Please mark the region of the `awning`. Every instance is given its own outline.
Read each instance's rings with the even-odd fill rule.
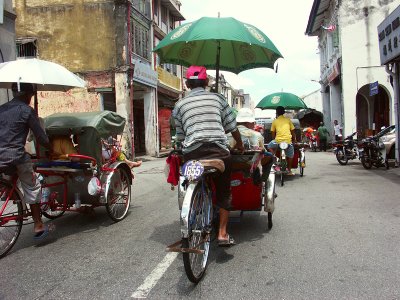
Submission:
[[[326,18],[325,11],[326,13],[329,9],[331,0],[314,0],[312,8],[310,14],[305,34],[311,36],[318,36],[318,33],[321,28],[322,25],[324,25],[323,23]]]
[[[175,0],[161,0],[162,5],[166,6],[169,10],[170,14],[172,14],[174,17],[176,21],[181,21],[185,20],[184,16],[181,13],[179,9],[181,4],[179,1]]]

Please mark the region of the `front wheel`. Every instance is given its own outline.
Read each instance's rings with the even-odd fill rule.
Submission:
[[[339,164],[344,165],[346,165],[348,163],[348,159],[344,151],[342,150],[344,149],[338,149],[336,153],[336,158],[339,163]]]
[[[280,180],[281,186],[284,186],[284,172],[282,171],[280,175]]]
[[[2,211],[0,218],[0,258],[4,257],[12,248],[16,242],[20,234],[23,223],[23,210],[22,203],[17,193],[16,193],[10,198],[8,202],[6,200],[8,196],[10,191],[10,187],[5,184],[0,182],[0,211]]]
[[[131,200],[131,192],[130,179],[125,169],[119,168],[114,173],[112,176],[109,189],[108,190],[106,209],[111,219],[116,222],[120,221],[125,218],[129,209]]]
[[[268,230],[269,230],[273,227],[272,216],[272,212],[268,212]]]
[[[182,248],[188,249],[183,254],[183,259],[185,271],[189,280],[194,283],[198,283],[202,278],[204,276],[207,265],[210,247],[210,240],[212,225],[212,220],[213,214],[211,192],[206,183],[200,181],[197,185],[192,196],[188,220],[188,237],[182,239]]]
[[[372,164],[371,160],[367,157],[363,156],[361,159],[361,162],[364,168],[366,169],[370,169],[372,168]]]

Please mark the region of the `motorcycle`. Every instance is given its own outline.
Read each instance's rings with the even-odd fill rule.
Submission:
[[[359,158],[359,150],[357,144],[357,142],[353,139],[357,132],[354,132],[354,133],[348,136],[342,141],[337,142],[335,146],[334,151],[337,161],[342,165],[346,165],[350,159],[352,160],[357,158],[358,156]]]
[[[360,157],[362,165],[366,169],[371,169],[373,165],[378,168],[382,166],[389,170],[389,165],[387,157],[386,148],[381,138],[389,132],[390,126],[377,134],[363,139],[359,145],[360,147]]]

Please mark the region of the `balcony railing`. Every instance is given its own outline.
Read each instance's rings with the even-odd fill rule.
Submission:
[[[159,82],[172,88],[178,91],[181,91],[181,80],[179,77],[175,76],[162,68],[163,67],[157,66],[157,68],[158,78]]]

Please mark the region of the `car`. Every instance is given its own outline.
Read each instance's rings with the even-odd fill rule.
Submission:
[[[391,126],[382,129],[377,135],[379,135],[381,140],[385,146],[386,151],[388,159],[395,159],[395,152],[396,132],[395,125],[391,125]]]

